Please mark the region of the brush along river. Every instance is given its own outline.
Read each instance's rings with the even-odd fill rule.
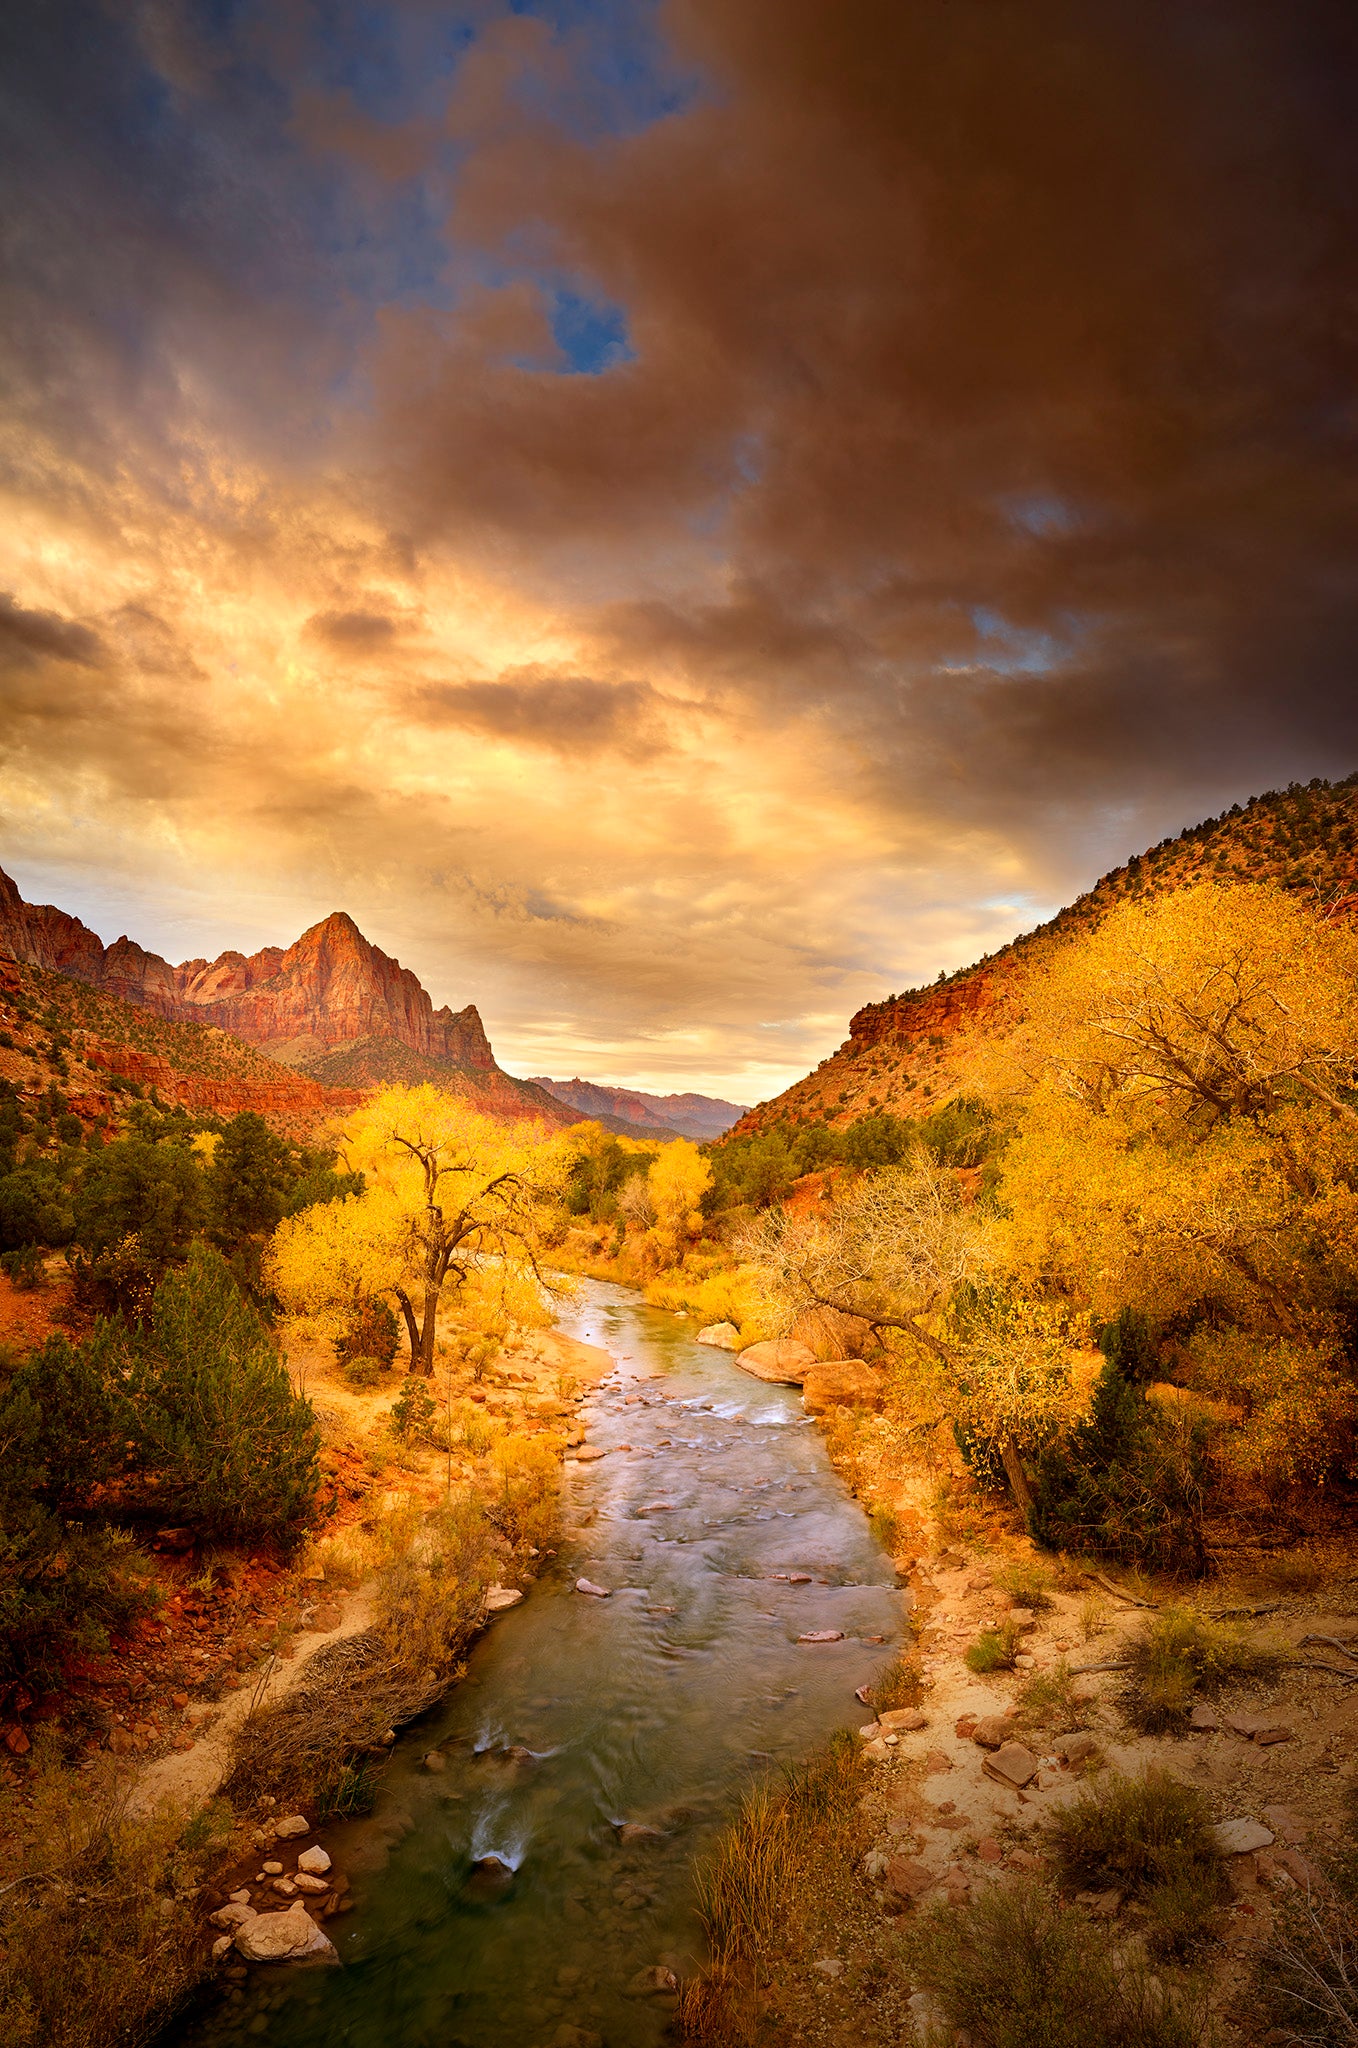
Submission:
[[[629,1289],[588,1281],[559,1319],[565,1333],[607,1348],[616,1364],[589,1403],[589,1443],[607,1456],[567,1466],[562,1553],[520,1607],[496,1620],[473,1651],[464,1683],[401,1739],[372,1817],[327,1836],[337,1867],[350,1874],[357,1911],[327,1923],[344,1967],[272,1966],[173,2038],[197,2048],[338,2048],[546,2048],[574,2027],[614,2048],[648,2048],[664,2039],[672,2001],[640,1991],[639,1978],[656,1964],[691,1972],[703,1952],[693,1904],[692,1863],[753,1781],[866,1718],[853,1693],[889,1661],[900,1641],[904,1610],[891,1564],[833,1471],[795,1388],[763,1385]],[[839,1642],[798,1643],[815,1631],[840,1631]],[[605,1599],[575,1591],[579,1577],[609,1591]],[[435,1749],[445,1762],[436,1774],[422,1760]]]

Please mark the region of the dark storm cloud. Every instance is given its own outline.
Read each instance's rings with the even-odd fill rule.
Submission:
[[[406,513],[429,533],[620,552],[712,522],[733,570],[722,593],[634,606],[609,622],[628,658],[738,674],[754,701],[813,706],[870,737],[892,769],[964,746],[950,800],[965,806],[1173,791],[1352,763],[1358,744],[1353,666],[1358,450],[1358,15],[1330,4],[1114,4],[1109,0],[963,0],[947,7],[797,0],[685,0],[666,19],[714,88],[695,106],[607,149],[585,148],[513,104],[515,24],[462,77],[450,118],[476,134],[452,220],[457,235],[504,257],[532,220],[535,248],[625,308],[636,359],[596,379],[530,376],[482,351],[472,324],[448,347],[419,319],[391,323],[384,361],[387,426],[405,455],[392,476]],[[1015,663],[1024,635],[1047,653]]]
[[[665,700],[646,684],[634,682],[607,683],[590,678],[523,673],[488,682],[431,683],[414,688],[407,699],[408,715],[433,725],[445,724],[570,755],[596,753],[606,750],[652,754],[666,747],[661,717]]]
[[[313,636],[337,647],[359,650],[379,649],[390,643],[400,630],[400,622],[389,614],[363,610],[331,610],[314,614],[307,622],[306,630]]]
[[[46,610],[28,609],[18,604],[10,594],[0,592],[0,659],[19,660],[26,664],[37,658],[48,657],[85,667],[98,667],[104,655],[98,635],[79,623]]]

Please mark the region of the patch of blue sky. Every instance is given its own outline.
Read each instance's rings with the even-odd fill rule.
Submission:
[[[561,286],[550,289],[547,296],[548,316],[555,341],[563,359],[559,367],[569,374],[598,375],[636,357],[629,336],[625,310],[618,304]]]
[[[1067,628],[1064,634],[1017,626],[992,607],[976,606],[971,609],[971,620],[981,644],[975,653],[975,664],[1002,675],[1025,675],[1044,674],[1061,665],[1069,658],[1075,636],[1072,622],[1062,622]]]
[[[577,140],[590,143],[638,132],[687,108],[704,90],[704,80],[691,67],[681,66],[660,32],[660,0],[508,0],[508,12],[542,20],[574,45],[580,56],[579,72],[566,88],[540,79],[526,79],[519,90],[525,102],[554,121]]]
[[[1045,492],[1031,492],[1012,495],[1000,502],[1011,524],[1037,538],[1053,538],[1068,535],[1079,525],[1079,518],[1074,508],[1058,495]]]

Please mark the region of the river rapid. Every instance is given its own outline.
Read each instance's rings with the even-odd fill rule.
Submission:
[[[356,1912],[328,1922],[343,1968],[274,1967],[178,2033],[193,2048],[337,2048],[546,2048],[573,2026],[615,2048],[652,2048],[666,2037],[668,2001],[640,1993],[637,1977],[655,1964],[692,1971],[703,1952],[692,1897],[692,1863],[756,1779],[865,1718],[853,1694],[895,1654],[905,1617],[892,1566],[836,1475],[795,1389],[763,1385],[691,1338],[692,1327],[618,1286],[585,1281],[558,1320],[565,1333],[608,1349],[616,1366],[588,1402],[589,1442],[607,1456],[566,1466],[566,1542],[523,1605],[496,1620],[473,1651],[464,1683],[400,1740],[372,1818],[326,1836],[337,1866],[351,1875]],[[844,1639],[813,1646],[797,1636],[833,1629]],[[603,1599],[574,1590],[581,1576],[609,1591]],[[422,1759],[437,1748],[446,1768],[430,1772]],[[625,1840],[626,1823],[659,1831]]]

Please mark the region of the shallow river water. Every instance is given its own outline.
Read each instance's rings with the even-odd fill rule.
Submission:
[[[665,2002],[628,1993],[638,1973],[661,1961],[681,1971],[702,1954],[692,1895],[691,1863],[757,1777],[865,1718],[853,1694],[892,1656],[905,1620],[892,1566],[834,1473],[795,1389],[762,1385],[737,1369],[726,1354],[692,1342],[692,1328],[621,1288],[587,1281],[559,1320],[564,1332],[608,1349],[617,1366],[589,1402],[590,1441],[609,1455],[567,1468],[567,1542],[522,1606],[496,1620],[473,1652],[464,1684],[401,1739],[373,1817],[330,1840],[337,1866],[350,1872],[357,1911],[329,1923],[343,1968],[258,1971],[240,1997],[183,2026],[174,2038],[195,2048],[339,2048],[546,2048],[565,2025],[600,2036],[609,2048],[650,2048],[665,2037]],[[807,1646],[799,1633],[842,1630],[842,1642]],[[619,1830],[630,1821],[662,1832],[624,1843]],[[493,1854],[514,1874],[488,1877],[477,1861]],[[610,1591],[603,1600],[573,1590],[581,1575]],[[420,1762],[436,1746],[447,1760],[437,1776]]]

